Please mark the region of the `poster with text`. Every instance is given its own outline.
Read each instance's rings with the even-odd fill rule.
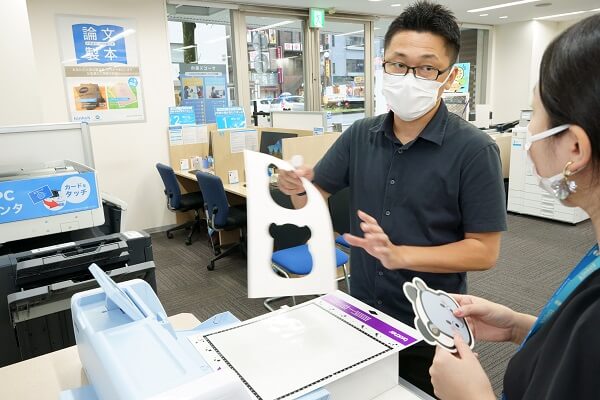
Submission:
[[[181,97],[182,101],[180,105],[193,107],[196,118],[196,123],[200,124],[215,123],[216,121],[215,113],[217,108],[228,107],[227,84],[227,66],[224,64],[180,64]]]
[[[145,120],[142,87],[136,39],[136,30],[134,21],[129,19],[70,16],[57,16],[57,26],[61,50],[61,61],[64,74],[67,97],[71,120],[77,122],[100,123],[137,122]]]

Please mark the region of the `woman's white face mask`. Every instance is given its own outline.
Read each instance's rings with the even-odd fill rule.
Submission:
[[[539,186],[550,194],[561,201],[566,199],[570,194],[575,192],[577,188],[577,184],[573,181],[568,180],[564,172],[555,175],[547,178],[540,176],[535,166],[535,163],[531,157],[530,152],[531,145],[535,142],[542,140],[567,130],[570,126],[568,123],[545,131],[533,136],[528,129],[525,147],[529,159],[531,162],[533,175],[536,177]]]

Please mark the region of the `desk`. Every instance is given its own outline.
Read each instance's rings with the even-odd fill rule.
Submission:
[[[76,345],[71,347],[0,368],[0,399],[11,400],[25,400],[58,399],[60,391],[71,389],[89,384],[82,368]],[[181,313],[168,318],[176,330],[192,329],[197,326],[200,322],[192,313]]]
[[[186,189],[186,192],[190,192],[199,190],[196,176],[188,171],[177,170],[175,173],[178,177],[185,178],[183,179],[178,179],[179,183]],[[246,192],[246,188],[245,183],[230,184],[222,183],[226,192],[243,198],[247,198]],[[190,181],[194,183],[190,187]]]

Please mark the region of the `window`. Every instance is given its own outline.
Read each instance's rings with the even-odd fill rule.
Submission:
[[[186,6],[176,7],[169,4],[168,11],[168,29],[171,52],[172,72],[174,94],[177,105],[186,105],[194,107],[197,123],[211,123],[215,121],[214,110],[219,107],[225,107],[237,105],[237,97],[232,63],[230,13],[227,9],[210,8],[198,6]]]

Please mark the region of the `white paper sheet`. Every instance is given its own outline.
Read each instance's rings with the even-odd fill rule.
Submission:
[[[206,125],[195,126],[194,124],[190,126],[182,126],[182,136],[184,144],[189,144],[208,143],[208,129]]]
[[[231,130],[230,133],[230,151],[232,154],[236,153],[240,153],[245,150],[258,151],[258,132],[255,130]]]
[[[373,357],[392,351],[389,347],[373,339],[330,314],[315,304],[309,304],[278,315],[211,335],[206,337],[219,352],[246,381],[249,386],[263,399],[293,398],[290,394],[304,388],[308,391],[314,390],[328,383],[322,378],[331,378],[333,374],[348,369],[350,373],[361,367]]]
[[[168,132],[169,134],[169,144],[172,145],[182,145],[184,144],[181,126],[172,126],[174,127],[170,127]]]
[[[245,151],[245,164],[247,192],[248,258],[248,294],[249,298],[262,297],[318,294],[330,293],[337,288],[336,278],[335,249],[332,225],[328,207],[318,189],[307,180],[303,179],[307,197],[307,205],[299,210],[285,209],[274,202],[269,190],[269,177],[267,173],[268,165],[273,164],[282,170],[293,170],[290,164],[274,157],[257,152]],[[273,272],[271,263],[273,240],[269,233],[269,227],[273,222],[277,225],[292,224],[300,227],[307,226],[311,232],[311,239],[307,242],[313,261],[312,272],[305,277],[290,279],[281,278]]]

